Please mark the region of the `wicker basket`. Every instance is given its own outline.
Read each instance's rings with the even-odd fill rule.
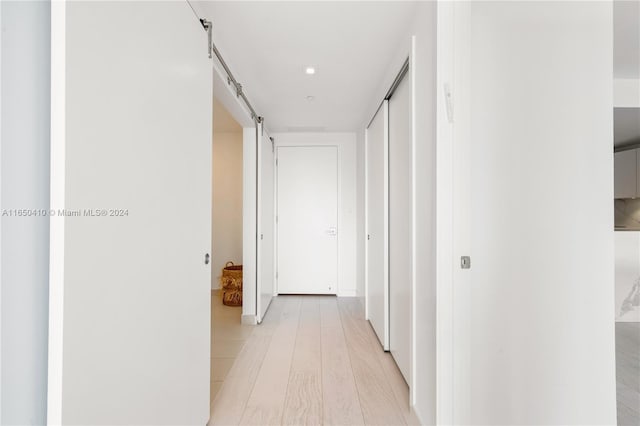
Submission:
[[[224,305],[231,306],[242,306],[242,265],[234,265],[233,262],[227,262],[225,266],[222,270],[221,280],[222,296],[222,301]]]

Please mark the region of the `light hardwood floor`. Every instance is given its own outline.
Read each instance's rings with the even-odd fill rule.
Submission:
[[[617,404],[618,426],[640,426],[640,323],[624,323],[620,322],[616,324],[616,365],[617,387]]]
[[[330,296],[280,296],[275,298],[262,324],[258,326],[240,326],[240,309],[222,306],[217,294],[212,296],[212,396],[210,425],[393,425],[418,424],[410,412],[408,388],[391,356],[383,351],[363,312],[360,302],[354,298],[338,298]]]

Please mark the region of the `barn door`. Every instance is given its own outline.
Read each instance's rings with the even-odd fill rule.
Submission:
[[[206,424],[209,415],[210,295],[212,68],[207,49],[207,35],[187,2],[59,2],[52,2],[52,190],[51,279],[48,416],[50,424]]]

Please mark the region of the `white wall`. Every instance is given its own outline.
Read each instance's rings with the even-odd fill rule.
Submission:
[[[467,194],[470,205],[467,224],[456,222],[453,229],[470,227],[453,254],[452,265],[467,253],[472,256],[472,269],[455,273],[467,276],[469,281],[453,280],[455,321],[469,320],[469,333],[459,335],[461,369],[469,368],[469,375],[458,377],[460,386],[469,390],[468,400],[461,399],[455,409],[463,409],[469,403],[469,417],[459,419],[468,424],[616,424],[616,399],[614,329],[613,152],[612,3],[606,2],[470,2],[470,24],[457,27],[468,31],[465,46],[470,46],[468,60],[462,59],[460,70],[469,70],[468,86],[456,86],[464,96],[454,101],[454,128],[459,135],[469,131],[470,138],[456,138],[453,144],[470,146],[453,165],[461,171],[456,193]],[[469,121],[460,111],[469,106]],[[469,289],[466,298],[457,289]]]
[[[614,107],[640,107],[640,79],[614,79],[613,89]]]
[[[356,224],[356,133],[277,133],[272,135],[275,140],[276,146],[331,145],[338,146],[339,175],[338,180],[338,206],[339,210],[338,221],[338,296],[356,296],[356,237],[357,233]]]
[[[50,68],[50,3],[45,1],[29,2],[0,2],[1,30],[1,103],[1,190],[1,209],[49,209],[49,178]],[[46,424],[48,303],[49,221],[47,217],[2,217],[1,230],[1,315],[0,424]]]
[[[423,424],[435,424],[436,414],[436,267],[435,263],[436,247],[435,235],[436,225],[436,111],[436,2],[417,2],[413,21],[408,23],[405,33],[398,40],[398,52],[395,58],[390,58],[388,69],[385,76],[381,81],[377,93],[373,93],[369,108],[364,117],[359,132],[364,130],[411,50],[411,37],[415,36],[414,62],[415,76],[414,84],[415,146],[415,229],[415,292],[413,303],[415,307],[414,354],[412,400],[413,400],[415,413]],[[358,192],[364,192],[364,170],[358,176]],[[358,210],[363,212],[357,222],[364,223],[364,200],[359,198],[360,206]],[[364,263],[358,262],[358,269],[364,270]],[[366,239],[364,231],[361,238]]]
[[[212,218],[212,275],[211,289],[220,288],[220,281],[221,271],[227,261],[231,261],[237,264],[241,264],[243,260],[243,212],[242,206],[243,200],[243,138],[241,132],[213,132],[213,195]]]

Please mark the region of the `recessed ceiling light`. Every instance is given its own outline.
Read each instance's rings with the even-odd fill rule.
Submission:
[[[310,66],[305,68],[305,73],[308,75],[312,75],[316,73],[316,71],[314,67],[313,67]]]

